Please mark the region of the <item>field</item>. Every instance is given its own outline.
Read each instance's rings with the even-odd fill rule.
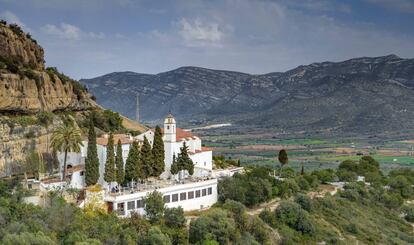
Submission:
[[[349,159],[356,160],[360,159],[363,155],[370,155],[380,162],[382,169],[386,172],[393,168],[402,167],[414,167],[414,140],[410,139],[398,139],[401,137],[384,137],[380,138],[376,137],[326,137],[320,138],[312,137],[306,138],[297,137],[293,138],[283,137],[277,137],[267,134],[226,134],[220,133],[219,136],[204,130],[203,135],[203,142],[206,146],[213,147],[215,155],[223,154],[234,159],[241,159],[242,164],[247,165],[259,165],[278,166],[277,154],[280,149],[287,149],[289,157],[289,166],[295,169],[300,169],[303,164],[305,169],[310,171],[315,169],[336,167],[341,161]]]

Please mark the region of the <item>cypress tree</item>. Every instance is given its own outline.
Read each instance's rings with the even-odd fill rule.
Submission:
[[[99,161],[97,153],[96,136],[93,120],[91,119],[89,123],[88,142],[87,152],[87,156],[85,160],[85,181],[87,186],[93,185],[96,184],[99,178]]]
[[[177,165],[175,154],[173,155],[173,159],[170,169],[171,174],[175,175],[179,173],[178,172],[180,171],[178,164]]]
[[[142,179],[146,179],[151,176],[152,176],[154,162],[153,155],[150,143],[149,142],[145,136],[144,135],[144,140],[143,144],[141,148],[141,157],[140,176]]]
[[[105,169],[104,180],[109,183],[115,181],[116,181],[115,166],[114,146],[113,134],[111,133],[108,140],[107,149],[107,154],[106,158]]]
[[[157,177],[161,175],[164,170],[164,156],[165,158],[164,143],[162,137],[161,128],[157,125],[155,129],[154,140],[152,151],[154,164],[153,165],[152,172],[152,176]]]
[[[118,184],[122,184],[123,183],[125,179],[124,166],[122,152],[122,146],[121,141],[119,138],[117,145],[117,152],[115,160],[116,168],[116,180]]]
[[[125,167],[125,181],[130,182],[139,178],[137,174],[138,170],[138,165],[140,160],[138,143],[134,141],[131,146],[130,149],[126,162]]]

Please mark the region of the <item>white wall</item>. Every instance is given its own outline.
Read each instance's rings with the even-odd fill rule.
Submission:
[[[72,173],[71,181],[70,185],[72,188],[81,189],[85,186],[85,177],[83,169],[82,171],[77,171]],[[80,174],[83,172],[83,175]]]
[[[157,191],[163,194],[163,196],[170,195],[170,202],[166,203],[166,207],[172,208],[173,207],[178,207],[180,206],[186,211],[198,210],[210,207],[217,202],[218,198],[217,191],[217,179],[210,180],[183,184],[175,185],[164,188],[157,189]],[[144,191],[125,195],[117,196],[111,196],[109,195],[105,197],[105,202],[113,202],[114,211],[116,210],[119,203],[124,203],[125,214],[120,216],[129,216],[133,212],[137,212],[141,214],[145,214],[144,208],[137,208],[137,201],[146,197],[148,193],[153,192],[152,191]],[[133,201],[135,205],[135,209],[128,210],[128,202],[130,202]],[[188,192],[192,192],[190,191],[194,191],[194,199],[188,199]],[[172,195],[178,194],[178,202],[172,202]],[[186,200],[180,200],[180,194],[186,192]],[[202,197],[202,190],[206,188],[206,195]],[[195,196],[197,190],[200,190],[200,197]],[[208,194],[208,188],[211,188],[211,194]]]

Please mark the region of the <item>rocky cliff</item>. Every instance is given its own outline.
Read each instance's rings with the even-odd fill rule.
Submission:
[[[0,26],[0,113],[21,113],[25,114],[36,113],[43,111],[61,111],[86,110],[95,106],[95,102],[91,99],[91,95],[87,92],[85,87],[77,82],[58,72],[56,68],[51,68],[45,69],[44,61],[43,50],[29,35],[22,32],[18,26],[1,23]]]
[[[94,108],[99,109],[84,86],[61,73],[55,68],[45,68],[44,51],[29,34],[24,33],[17,25],[8,25],[1,20],[0,25],[0,177],[21,171],[27,156],[32,150],[42,154],[51,152],[49,141],[54,128],[62,124],[62,118],[66,116],[66,112],[72,113],[77,112],[82,113]],[[46,125],[42,120],[42,115],[48,116],[50,120]]]

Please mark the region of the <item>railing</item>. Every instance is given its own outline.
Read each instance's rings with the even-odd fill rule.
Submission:
[[[200,178],[186,179],[178,181],[174,180],[166,181],[160,181],[143,183],[143,184],[132,183],[132,185],[128,187],[115,187],[108,191],[106,193],[113,196],[119,196],[124,195],[131,194],[148,190],[155,190],[171,186],[186,184],[190,183],[194,183],[215,179],[211,177],[206,177],[204,178]]]

